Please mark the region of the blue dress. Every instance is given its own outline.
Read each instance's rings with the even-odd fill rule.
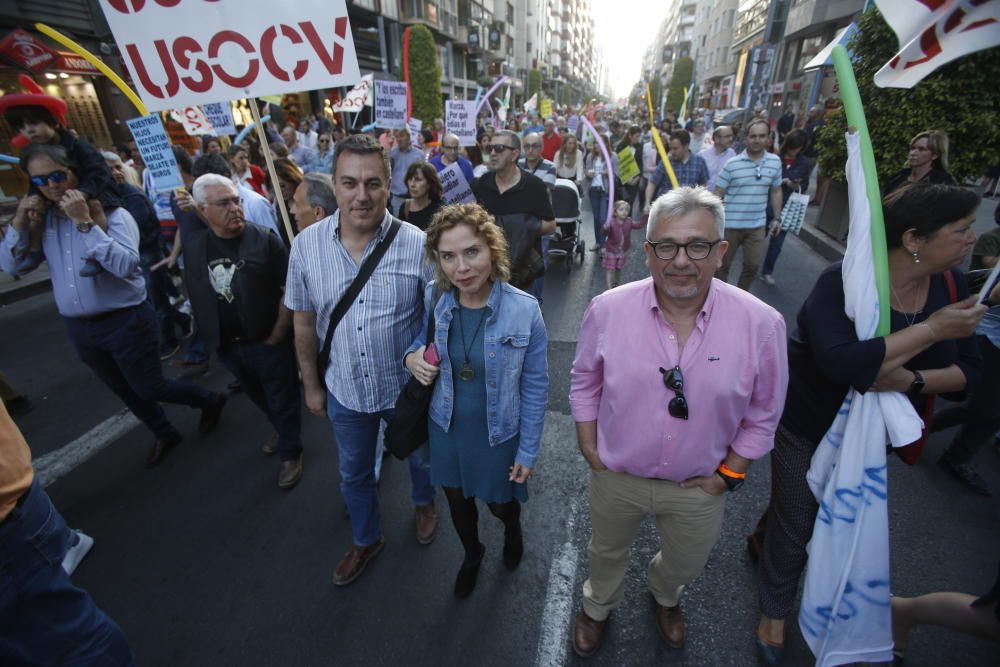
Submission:
[[[481,318],[488,318],[491,312],[487,307],[472,309],[460,307],[449,328],[448,350],[454,385],[454,406],[450,430],[446,432],[433,421],[429,419],[430,471],[432,484],[462,489],[465,497],[474,497],[489,503],[504,503],[514,500],[527,501],[527,485],[510,482],[509,477],[519,445],[518,435],[494,447],[490,447],[487,420],[487,404],[485,378],[485,322],[480,326]],[[462,336],[464,330],[466,346],[471,346],[469,360],[476,377],[468,381],[460,379],[459,372],[465,363]]]

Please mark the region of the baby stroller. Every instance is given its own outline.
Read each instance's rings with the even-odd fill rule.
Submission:
[[[551,257],[560,257],[564,259],[568,271],[571,267],[575,256],[582,266],[585,256],[585,244],[580,233],[581,222],[580,207],[580,196],[577,188],[573,181],[566,179],[557,179],[552,194],[552,206],[558,231],[552,236],[547,254]]]

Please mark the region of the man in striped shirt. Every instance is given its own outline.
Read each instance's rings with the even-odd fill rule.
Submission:
[[[334,155],[334,189],[339,211],[301,231],[291,249],[284,304],[293,312],[295,343],[308,409],[317,416],[328,416],[333,425],[338,448],[342,495],[352,523],[353,544],[335,570],[333,581],[337,586],[352,583],[384,546],[377,495],[375,460],[380,421],[389,419],[408,373],[400,360],[422,326],[424,289],[427,275],[423,258],[425,234],[410,223],[403,223],[381,261],[336,328],[323,386],[318,378],[317,356],[334,308],[360,270],[361,265],[387,233],[394,219],[385,208],[389,197],[390,165],[384,150],[375,138],[357,134],[338,143]],[[433,540],[437,523],[425,447],[409,457],[418,541],[427,545]]]
[[[748,124],[746,138],[747,146],[744,151],[727,162],[716,178],[714,191],[717,196],[724,197],[725,215],[725,239],[730,246],[715,277],[728,282],[731,264],[738,248],[743,247],[743,262],[738,284],[740,288],[748,291],[758,272],[763,254],[767,225],[766,209],[769,196],[773,211],[780,212],[782,208],[782,164],[779,157],[766,151],[766,141],[771,128],[766,120],[757,117]]]

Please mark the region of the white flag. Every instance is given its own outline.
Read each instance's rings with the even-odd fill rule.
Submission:
[[[900,50],[874,77],[875,84],[882,87],[911,88],[939,67],[964,55],[1000,45],[1000,0],[875,0],[879,10],[899,39]]]
[[[524,107],[525,111],[535,110],[537,109],[538,99],[538,93],[536,92],[529,100],[525,102]]]
[[[372,98],[373,78],[373,74],[366,74],[356,86],[350,90],[347,94],[340,102],[333,106],[333,112],[360,112],[366,106],[372,106]]]

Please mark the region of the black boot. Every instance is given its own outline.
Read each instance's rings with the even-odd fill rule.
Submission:
[[[505,531],[505,540],[503,550],[503,563],[508,570],[515,570],[520,564],[523,554],[523,539],[520,525],[519,523],[514,531]]]
[[[466,558],[461,567],[456,578],[454,589],[455,596],[459,599],[463,599],[469,596],[473,591],[476,585],[479,570],[485,554],[485,549],[484,545],[480,544],[478,557],[471,562]]]

